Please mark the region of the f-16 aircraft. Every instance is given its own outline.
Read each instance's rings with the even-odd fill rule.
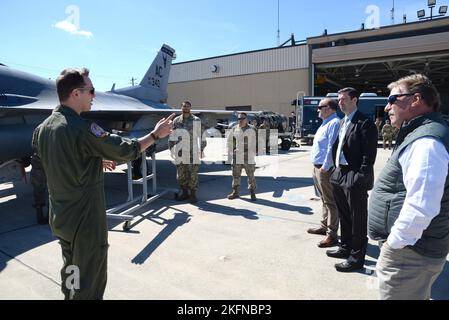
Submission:
[[[172,61],[175,57],[175,50],[164,43],[139,85],[115,90],[115,83],[110,91],[104,93],[97,92],[90,111],[81,116],[94,121],[106,130],[132,138],[140,137],[150,132],[160,119],[171,114],[174,110],[166,104],[168,79]],[[0,171],[3,164],[16,159],[27,165],[27,160],[32,155],[31,140],[33,131],[37,125],[50,115],[52,111],[59,103],[55,82],[27,73],[0,64]],[[207,127],[214,127],[218,118],[226,117],[226,112],[209,111],[201,111],[201,116]],[[158,143],[156,152],[167,148],[167,140]],[[95,73],[94,68],[91,73]]]

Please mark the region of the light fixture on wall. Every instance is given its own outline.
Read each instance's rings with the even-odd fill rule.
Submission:
[[[210,66],[210,72],[214,73],[218,73],[219,71],[219,66],[214,64]]]

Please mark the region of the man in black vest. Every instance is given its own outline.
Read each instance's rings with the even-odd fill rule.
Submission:
[[[400,129],[397,139],[397,143],[389,160],[377,179],[370,198],[369,209],[369,236],[381,244],[381,251],[376,267],[381,299],[405,299],[409,300],[430,299],[432,285],[443,269],[449,250],[449,181],[448,176],[449,154],[449,129],[439,113],[440,105],[439,95],[431,81],[426,76],[417,74],[402,78],[388,86],[391,91],[385,111],[389,114],[392,125]]]
[[[333,146],[332,153],[335,166],[330,178],[341,224],[341,247],[337,250],[329,250],[325,253],[330,257],[347,259],[343,262],[335,264],[336,270],[340,272],[349,272],[363,268],[367,246],[367,205],[368,191],[372,188],[374,180],[373,166],[376,158],[378,133],[374,122],[357,110],[358,97],[354,88],[344,88],[338,92],[339,105],[345,116],[341,121],[339,135]]]

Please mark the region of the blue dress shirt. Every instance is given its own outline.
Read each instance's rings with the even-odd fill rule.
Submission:
[[[332,147],[338,136],[340,119],[338,117],[336,113],[325,119],[321,125],[318,129],[314,137],[311,155],[311,160],[314,165],[322,165],[322,168],[327,171],[333,166],[332,153]]]

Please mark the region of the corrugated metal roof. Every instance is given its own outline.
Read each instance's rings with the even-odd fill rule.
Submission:
[[[301,45],[297,46],[285,47],[275,49],[244,53],[237,55],[218,57],[177,64],[172,65],[169,79],[169,83],[183,82],[224,77],[236,76],[259,73],[300,69],[309,68],[309,54],[307,45]],[[212,72],[214,66],[218,66],[218,72]]]

